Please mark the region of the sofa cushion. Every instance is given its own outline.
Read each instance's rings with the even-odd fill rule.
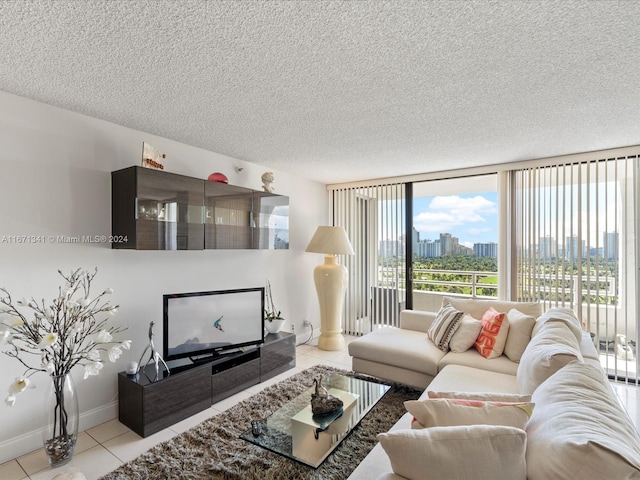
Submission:
[[[548,321],[542,326],[537,334],[533,337],[525,350],[517,369],[517,380],[520,393],[527,394],[532,394],[540,384],[561,368],[573,361],[583,361],[577,340],[565,323],[558,321]]]
[[[572,309],[564,307],[553,307],[548,310],[542,315],[537,318],[532,333],[532,337],[536,335],[541,327],[548,321],[558,321],[564,323],[574,335],[579,343],[582,338],[582,334],[583,330],[580,321]]]
[[[497,312],[492,306],[482,315],[482,326],[481,331],[474,345],[477,351],[484,357],[491,359],[501,356],[504,350],[507,338],[509,326],[508,320],[505,313]]]
[[[529,402],[495,402],[461,399],[441,399],[413,400],[403,402],[407,411],[413,415],[412,428],[426,428],[438,426],[451,426],[480,424],[493,425],[504,425],[524,429],[533,409],[533,404]]]
[[[525,314],[531,315],[537,318],[542,314],[542,305],[538,302],[524,302],[502,301],[490,299],[486,300],[473,298],[464,298],[444,296],[442,300],[442,305],[451,305],[455,308],[471,315],[479,320],[489,307],[492,307],[499,312],[505,313],[514,308]]]
[[[433,399],[439,398],[476,400],[498,402],[531,402],[531,395],[526,395],[495,392],[438,392],[427,389],[428,398]]]
[[[640,479],[640,438],[629,418],[617,400],[601,368],[584,363],[574,362],[558,371],[539,386],[532,396],[536,408],[527,426],[528,444],[526,458],[529,480],[549,479],[567,480],[578,478],[588,480],[613,479]]]
[[[448,365],[462,365],[479,369],[509,374],[515,376],[518,368],[518,364],[513,362],[503,355],[494,359],[488,359],[484,357],[474,348],[461,353],[449,352],[440,360],[439,369],[441,370]]]
[[[401,329],[390,327],[386,327],[374,331],[350,343],[348,347],[349,353],[352,356],[378,363],[386,364],[435,376],[438,371],[438,363],[446,354],[440,350],[427,337],[423,332]]]
[[[449,343],[454,334],[459,327],[464,313],[457,310],[453,307],[449,305],[442,306],[427,333],[428,338],[441,350],[445,352],[449,351]]]
[[[420,430],[401,430],[394,432],[379,434],[377,438],[390,459],[394,473],[411,480],[435,480],[472,478],[476,480],[526,480],[525,454],[526,446],[526,435],[523,430],[505,426],[473,425],[471,426],[437,427]]]
[[[519,393],[515,374],[498,373],[494,372],[461,365],[448,365],[442,369],[438,375],[434,378],[420,398],[421,399],[428,398],[428,391],[454,391],[477,392],[499,392],[515,394]],[[485,359],[475,352],[477,357]]]
[[[450,351],[458,353],[465,352],[473,346],[482,328],[482,322],[468,314],[464,314],[457,330],[454,334],[449,344]]]
[[[512,309],[506,314],[510,325],[504,350],[504,354],[513,362],[519,362],[531,338],[533,328],[536,321],[535,317],[523,313],[516,309]]]

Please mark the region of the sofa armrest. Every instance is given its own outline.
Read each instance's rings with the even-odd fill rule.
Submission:
[[[426,333],[436,317],[437,313],[435,312],[431,312],[412,310],[404,310],[400,312],[400,328],[403,329],[418,331]]]

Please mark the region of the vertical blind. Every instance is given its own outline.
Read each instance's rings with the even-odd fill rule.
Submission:
[[[405,229],[405,184],[389,184],[387,185],[345,188],[336,188],[332,193],[331,199],[334,225],[344,227],[354,248],[355,256],[343,256],[343,261],[349,272],[349,277],[343,314],[343,329],[345,333],[353,335],[362,335],[381,325],[389,325],[398,326],[399,312],[403,305],[405,296],[404,286],[406,266],[404,255],[405,247],[403,241]]]
[[[513,204],[511,220],[514,227],[516,292],[519,300],[542,301],[545,310],[554,306],[568,307],[575,311],[586,330],[590,332],[604,368],[611,377],[637,383],[639,362],[636,348],[638,343],[638,245],[635,239],[638,226],[638,156],[628,156],[529,168],[512,171]]]

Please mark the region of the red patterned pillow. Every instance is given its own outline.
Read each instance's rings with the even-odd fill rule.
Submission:
[[[505,313],[499,313],[491,306],[484,314],[482,318],[482,329],[474,345],[481,355],[489,359],[496,358],[502,355],[507,340],[509,324]]]

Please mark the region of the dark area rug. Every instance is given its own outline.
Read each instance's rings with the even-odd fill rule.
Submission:
[[[405,412],[404,401],[418,398],[421,392],[414,388],[399,384],[391,384],[391,388],[386,394],[353,431],[317,469],[313,469],[261,448],[238,437],[250,427],[250,419],[265,417],[312,386],[314,377],[336,373],[361,378],[380,383],[385,383],[370,377],[325,366],[316,366],[299,373],[243,401],[169,441],[159,444],[139,457],[105,476],[100,480],[162,479],[233,480],[307,480],[345,480],[377,443],[376,435],[389,429]]]

